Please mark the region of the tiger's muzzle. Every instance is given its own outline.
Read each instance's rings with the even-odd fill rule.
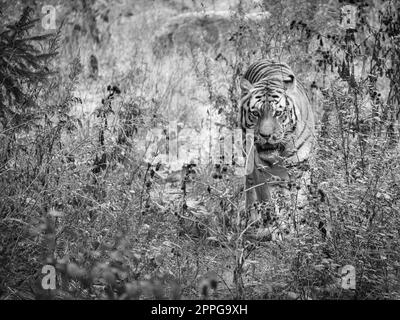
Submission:
[[[272,143],[268,140],[260,136],[256,136],[254,141],[257,152],[258,153],[260,158],[269,164],[272,165],[271,161],[273,162],[277,155],[281,154],[284,150],[284,144],[280,142],[276,143]]]

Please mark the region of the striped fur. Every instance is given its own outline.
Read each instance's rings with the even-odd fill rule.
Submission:
[[[255,162],[256,167],[273,167],[273,162],[284,160],[284,164],[294,165],[307,159],[312,149],[314,138],[314,116],[305,88],[296,78],[290,67],[286,64],[267,60],[260,60],[250,66],[244,75],[241,82],[242,93],[240,103],[240,121],[244,131],[250,129],[254,130]],[[246,189],[259,184],[264,180],[257,168],[246,177]],[[267,184],[263,187],[255,188],[254,200],[263,201],[269,199],[269,192]]]

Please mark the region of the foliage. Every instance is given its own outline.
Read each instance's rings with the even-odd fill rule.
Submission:
[[[399,70],[395,62],[399,59],[399,18],[397,2],[362,1],[352,2],[358,9],[358,23],[353,30],[338,28],[342,3],[316,1],[266,0],[254,5],[241,1],[232,13],[232,30],[226,35],[231,51],[217,45],[214,52],[200,46],[189,51],[187,56],[172,55],[160,61],[153,55],[149,40],[155,27],[169,19],[164,13],[204,9],[198,4],[170,1],[157,5],[158,14],[143,1],[132,4],[122,1],[112,7],[108,1],[74,1],[64,7],[63,14],[72,13],[57,33],[50,35],[33,35],[37,22],[28,8],[16,22],[1,24],[0,41],[0,137],[1,141],[0,186],[0,297],[6,299],[150,299],[155,298],[326,299],[398,299],[400,295],[399,270],[399,148],[398,133]],[[205,120],[218,119],[229,129],[236,127],[240,94],[237,83],[249,64],[262,57],[281,59],[291,64],[308,88],[320,122],[316,145],[310,163],[306,205],[296,212],[297,225],[290,228],[295,231],[278,241],[269,234],[252,235],[260,226],[250,220],[243,207],[243,179],[234,173],[235,166],[223,165],[196,165],[188,163],[180,171],[157,161],[157,155],[169,147],[168,121],[172,119],[199,127],[197,109],[205,108]],[[43,290],[41,268],[49,263],[57,270],[57,290]],[[356,290],[345,290],[341,284],[341,269],[347,265],[355,266]],[[269,10],[271,18],[263,24],[249,24],[245,18],[249,10]],[[145,136],[150,128],[158,128],[163,135],[157,150],[151,150]],[[98,59],[98,75],[91,77],[85,59],[94,56]],[[299,188],[291,188],[292,195],[297,194]],[[208,8],[218,5],[211,1]]]

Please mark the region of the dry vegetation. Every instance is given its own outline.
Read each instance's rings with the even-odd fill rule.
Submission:
[[[155,298],[216,299],[400,299],[399,136],[399,98],[400,15],[397,1],[352,1],[359,13],[356,31],[339,29],[340,7],[350,1],[279,0],[249,1],[130,1],[126,0],[22,1],[2,1],[0,17],[0,299],[151,299]],[[164,133],[172,121],[177,121],[183,148],[204,138],[202,129],[218,136],[209,126],[210,119],[229,129],[236,128],[239,96],[238,81],[250,63],[260,58],[272,58],[288,62],[309,89],[319,121],[317,141],[310,163],[307,201],[297,218],[303,225],[282,239],[270,241],[248,237],[249,224],[243,212],[243,177],[234,174],[234,166],[208,164],[196,165],[185,164],[182,169],[157,161],[157,152],[162,152],[168,137],[164,135],[155,154],[149,153],[148,129],[157,128]],[[57,10],[56,30],[50,32],[41,26],[43,5],[53,5]],[[43,265],[54,265],[57,271],[57,290],[42,290]],[[341,285],[341,269],[348,264],[354,266],[356,273],[356,290],[345,290]],[[199,138],[183,134],[188,127],[196,131]]]

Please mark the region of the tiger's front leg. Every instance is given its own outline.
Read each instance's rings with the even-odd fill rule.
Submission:
[[[286,145],[286,148],[284,156],[286,157],[285,163],[290,166],[296,165],[303,162],[308,159],[311,153],[313,146],[313,142],[310,135],[310,137],[308,140],[303,143],[299,142],[295,143],[290,143]],[[295,145],[297,144],[301,144],[301,146],[299,147]]]
[[[271,195],[266,177],[260,169],[260,165],[261,161],[257,152],[258,151],[254,151],[254,164],[252,172],[245,177],[246,206],[246,210],[250,211],[252,221],[257,221],[261,219],[261,214],[255,210],[254,205],[257,202],[262,203],[267,202],[271,200]]]

